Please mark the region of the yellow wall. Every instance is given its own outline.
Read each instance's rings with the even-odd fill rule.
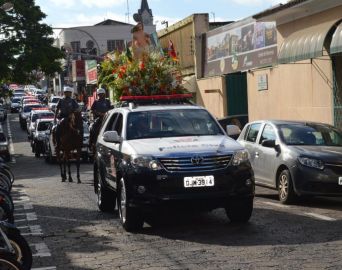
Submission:
[[[270,69],[258,70],[248,73],[247,77],[248,85],[248,98],[249,120],[270,119],[305,120],[323,122],[333,124],[334,120],[333,117],[332,66],[330,58],[324,50],[324,56],[316,59],[287,64],[283,64]],[[278,26],[278,51],[284,39],[294,32],[301,30],[316,24],[329,21],[334,22],[342,19],[342,6],[337,8],[298,20],[293,22]],[[268,74],[268,90],[264,91],[258,91],[257,84],[259,74]]]
[[[214,77],[206,79],[202,79],[197,81],[199,91],[197,92],[196,99],[196,103],[208,109],[215,117],[220,118],[226,116],[226,94],[224,90],[225,88],[224,77],[218,76],[219,77]]]

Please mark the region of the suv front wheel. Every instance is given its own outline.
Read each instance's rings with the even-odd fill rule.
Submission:
[[[128,201],[129,197],[128,196],[124,179],[122,178],[120,182],[117,199],[118,197],[118,205],[120,220],[123,226],[126,231],[131,232],[137,231],[143,227],[144,220],[143,219],[142,212],[137,209],[129,206]]]
[[[233,198],[229,200],[228,204],[225,208],[226,213],[231,222],[238,223],[247,223],[249,220],[252,214],[253,208],[253,197],[247,197],[245,198]]]

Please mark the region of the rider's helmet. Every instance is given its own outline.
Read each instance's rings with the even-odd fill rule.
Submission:
[[[63,92],[65,93],[68,92],[73,93],[73,88],[68,86],[66,86],[63,88]]]
[[[106,93],[105,89],[101,88],[100,88],[98,89],[97,90],[97,94],[105,94]]]

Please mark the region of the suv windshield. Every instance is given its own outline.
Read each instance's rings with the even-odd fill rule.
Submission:
[[[41,108],[41,105],[37,104],[33,105],[29,105],[24,107],[23,110],[24,113],[28,113],[32,111],[33,108]]]
[[[61,98],[52,98],[51,103],[57,103],[60,99]]]
[[[38,127],[37,126],[38,131],[45,131],[49,128],[51,123],[49,122],[39,122]]]
[[[342,146],[342,133],[338,130],[332,127],[326,125],[306,124],[286,124],[284,125],[280,125],[280,134],[287,145],[312,145],[335,146]]]
[[[128,115],[127,130],[127,139],[130,140],[134,139],[155,138],[169,137],[186,136],[223,135],[223,132],[207,111],[195,109],[179,109],[175,110],[152,111],[138,112],[133,112]]]

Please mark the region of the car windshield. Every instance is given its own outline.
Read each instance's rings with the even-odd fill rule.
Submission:
[[[61,98],[52,98],[51,103],[57,103],[60,99]]]
[[[310,145],[333,146],[342,146],[342,134],[339,130],[327,125],[321,124],[285,124],[280,126],[280,135],[284,141],[288,145]]]
[[[175,110],[171,110],[138,112],[133,112],[128,115],[127,130],[127,139],[129,140],[133,139],[154,138],[186,136],[224,135],[222,131],[214,120],[207,111],[195,109],[179,109]]]
[[[37,126],[38,131],[46,131],[49,127],[51,123],[49,122],[39,122],[38,127]]]
[[[21,99],[19,98],[12,98],[12,103],[19,103]]]

